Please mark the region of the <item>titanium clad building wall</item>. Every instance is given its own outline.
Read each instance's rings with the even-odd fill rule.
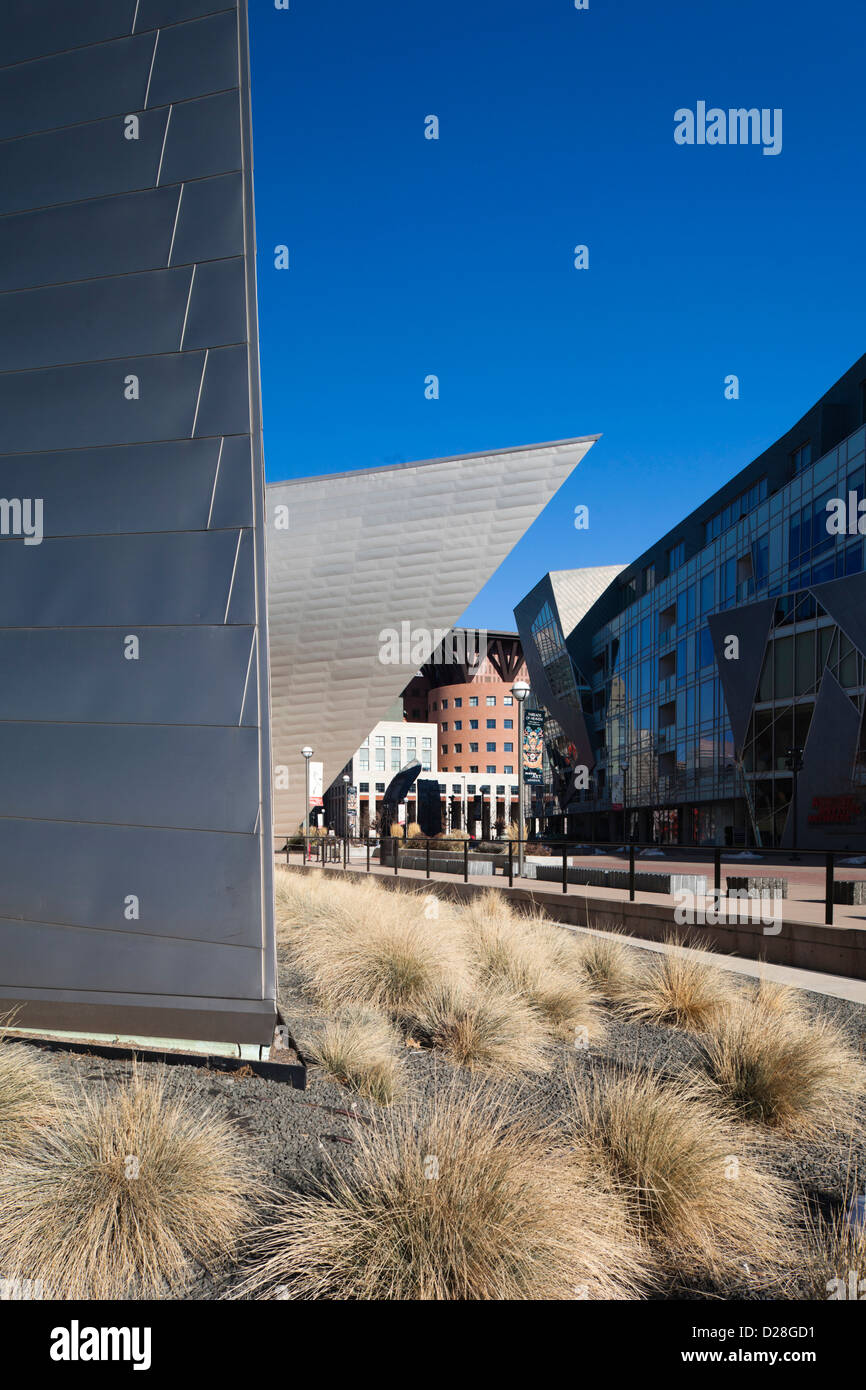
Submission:
[[[448,632],[596,440],[592,437],[272,484],[267,487],[270,628],[275,772],[275,826],[280,835],[296,833],[304,814],[304,771],[300,748],[308,743],[324,766],[324,788],[329,786],[424,663],[411,643],[402,643],[397,662],[383,646],[382,632]]]
[[[46,0],[38,5],[5,5],[0,20],[0,558],[0,1012],[17,1005],[23,1026],[234,1042],[270,1042],[275,1021],[267,643],[262,533],[263,484],[255,286],[246,5],[207,0]]]

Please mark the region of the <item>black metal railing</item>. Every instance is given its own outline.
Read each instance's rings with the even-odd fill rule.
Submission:
[[[455,872],[442,864],[442,858],[461,859],[462,881],[469,883],[471,865],[483,856],[494,876],[501,856],[501,873],[512,887],[519,871],[515,864],[522,844],[525,856],[560,861],[562,892],[569,892],[569,859],[602,855],[622,861],[627,872],[628,901],[635,901],[637,874],[644,868],[637,863],[651,851],[653,858],[708,868],[712,863],[713,891],[717,895],[722,893],[722,864],[737,865],[747,872],[741,876],[761,878],[761,871],[749,876],[748,868],[751,863],[762,868],[808,867],[804,862],[811,860],[824,869],[824,924],[833,925],[835,903],[846,901],[846,891],[853,900],[856,894],[848,887],[859,880],[836,876],[840,860],[853,856],[857,851],[793,850],[769,849],[748,852],[748,860],[743,860],[744,851],[734,846],[682,846],[652,842],[593,841],[565,839],[539,841],[530,837],[472,841],[460,838],[382,836],[361,838],[329,836],[294,837],[281,850],[289,864],[292,852],[302,854],[304,863],[325,866],[331,864],[352,868],[353,850],[363,851],[367,873],[372,871],[376,857],[380,868],[392,867],[395,877],[403,872],[423,871],[428,880],[433,872]]]

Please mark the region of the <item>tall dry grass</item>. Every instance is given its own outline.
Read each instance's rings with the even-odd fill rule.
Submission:
[[[740,1143],[717,1111],[703,1099],[698,1085],[688,1076],[664,1082],[657,1074],[620,1071],[587,1085],[572,1080],[567,1130],[578,1151],[627,1194],[634,1220],[645,1238],[664,1251],[670,1267],[684,1274],[710,1278],[718,1284],[746,1285],[777,1279],[792,1261],[792,1209],[790,1191],[774,1176],[758,1171],[742,1156]]]
[[[624,1006],[631,1017],[657,1025],[668,1025],[695,1031],[706,1029],[731,1007],[737,996],[736,986],[730,974],[715,964],[710,953],[696,948],[690,943],[683,944],[675,937],[667,937],[665,948],[635,980],[624,999]]]
[[[543,1016],[558,1037],[570,1041],[580,1029],[586,1041],[597,1040],[604,1036],[605,1029],[597,995],[582,968],[580,954],[572,934],[556,926],[540,915],[528,916],[514,913],[502,894],[492,890],[464,905],[461,915],[470,967],[479,980],[492,983],[524,999]]]
[[[400,1020],[406,1016],[423,993],[462,969],[461,947],[447,911],[437,918],[427,916],[425,900],[414,894],[388,891],[372,880],[363,882],[339,881],[319,874],[313,882],[303,883],[313,875],[297,875],[303,886],[283,885],[278,913],[278,937],[309,994],[328,1010],[355,1005],[382,1011]]]
[[[594,987],[603,998],[612,1003],[624,1001],[635,987],[638,976],[638,959],[636,950],[624,941],[620,933],[611,931],[600,934],[580,934],[576,940],[581,966]]]
[[[403,1092],[405,1082],[399,1054],[400,1038],[390,1021],[378,1012],[356,1006],[345,1006],[332,1018],[321,1020],[298,1032],[301,1051],[344,1087],[381,1104],[389,1104]]]
[[[70,1099],[56,1112],[51,1126],[37,1131],[0,1166],[0,1266],[22,1278],[40,1279],[52,1297],[66,1300],[157,1297],[183,1289],[196,1263],[211,1267],[231,1254],[250,1215],[250,1193],[257,1175],[232,1126],[189,1096],[166,1096],[161,1080],[135,1077],[116,1092]]]
[[[19,1146],[31,1133],[52,1120],[56,1098],[53,1079],[48,1060],[32,1046],[10,1041],[9,1036],[0,1023],[0,1151]]]
[[[256,1242],[256,1261],[241,1291],[242,1296],[351,1300],[456,1300],[489,1301],[635,1297],[652,1279],[650,1263],[631,1232],[623,1208],[585,1172],[578,1182],[548,1150],[531,1120],[514,1114],[513,1097],[487,1089],[449,1087],[432,1097],[423,1112],[412,1109],[391,1112],[356,1136],[352,1164],[343,1171],[334,1167],[304,1191],[282,1200],[269,1227]]]
[[[413,1010],[411,1024],[413,1033],[426,1044],[439,1050],[453,1063],[471,1070],[491,1071],[501,1075],[533,1074],[548,1071],[552,1065],[549,1031],[541,1014],[524,998],[503,988],[495,982],[478,985],[466,980],[451,978],[442,981],[424,993]]]
[[[812,1020],[798,1007],[787,1003],[780,1006],[777,995],[771,1008],[759,1000],[745,998],[710,1027],[702,1040],[701,1059],[709,1080],[723,1102],[739,1119],[783,1129],[814,1130],[824,1125],[850,1125],[857,1102],[866,1090],[866,1074],[863,1062],[840,1028],[823,1016]]]

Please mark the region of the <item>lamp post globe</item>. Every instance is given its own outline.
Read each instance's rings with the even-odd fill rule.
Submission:
[[[522,878],[524,874],[524,849],[525,827],[524,792],[524,724],[523,707],[530,690],[529,683],[519,678],[512,684],[511,693],[518,705],[518,876]]]
[[[310,803],[310,761],[314,751],[310,746],[305,746],[300,750],[305,762],[305,799],[304,822],[304,856],[306,861],[309,855],[309,833]]]

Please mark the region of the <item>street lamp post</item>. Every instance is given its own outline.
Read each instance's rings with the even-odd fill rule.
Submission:
[[[798,782],[799,774],[802,769],[804,760],[804,748],[797,746],[792,746],[787,749],[786,767],[792,771],[793,777],[793,825],[792,850],[796,851],[798,847]]]
[[[630,824],[628,818],[629,814],[628,805],[628,785],[627,776],[629,768],[629,760],[627,759],[620,764],[620,771],[623,778],[623,828],[624,838],[627,843],[632,838]]]
[[[523,680],[516,680],[511,688],[511,692],[518,705],[518,829],[519,836],[518,847],[518,876],[522,878],[524,874],[524,846],[525,824],[524,797],[524,721],[523,706],[530,689],[529,684]]]
[[[305,761],[305,800],[304,823],[304,841],[305,863],[309,856],[310,800],[310,761],[314,750],[308,746],[301,748],[301,753]]]

